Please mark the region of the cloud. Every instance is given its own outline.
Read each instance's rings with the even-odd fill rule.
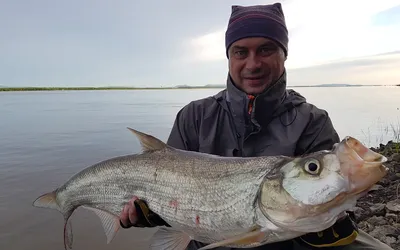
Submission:
[[[386,52],[388,53],[370,55],[358,57],[342,59],[332,60],[316,65],[297,68],[288,68],[288,86],[305,85],[313,85],[339,83],[350,84],[375,85],[391,85],[400,84],[400,75],[398,70],[400,67],[400,51]],[[181,72],[176,75],[173,73],[169,74],[169,79],[175,79],[172,83],[181,82],[181,79],[184,79],[183,84],[194,85],[219,84],[225,84],[227,73],[227,62],[225,58],[225,61],[209,61],[206,63],[202,61],[193,62],[182,70],[178,71],[173,70],[172,72]]]
[[[397,35],[400,29],[400,25],[394,25],[385,27],[373,25],[372,20],[377,13],[382,13],[394,6],[398,5],[398,0],[384,0],[376,2],[372,2],[357,0],[350,1],[344,0],[330,1],[308,0],[292,0],[283,2],[283,7],[289,32],[289,55],[287,63],[287,68],[295,68],[316,65],[330,60],[356,57],[373,53],[382,53],[389,51],[398,49],[398,44],[400,44],[400,36]],[[192,60],[197,60],[205,62],[225,59],[224,36],[225,26],[221,27],[220,29],[208,34],[188,39],[191,46],[190,52]]]
[[[187,1],[181,0],[159,1],[154,0],[142,1],[119,0],[111,2],[104,0],[73,0],[66,2],[39,0],[33,2],[16,0],[3,0],[0,10],[0,84],[8,86],[96,86],[113,85],[122,86],[160,86],[218,84],[225,81],[227,73],[227,64],[224,45],[224,35],[232,5],[237,4],[243,5],[266,4],[276,1],[219,0]],[[335,60],[382,53],[398,49],[400,38],[396,33],[400,28],[400,23],[377,25],[377,20],[393,12],[390,8],[394,7],[398,1],[382,0],[378,2],[333,0],[327,0],[323,3],[315,0],[288,0],[282,2],[290,32],[288,69],[310,67]]]
[[[387,53],[342,60],[338,60],[315,66],[288,70],[288,85],[307,85],[330,84],[334,83],[347,84],[376,85],[393,85],[400,84],[400,74],[397,72],[400,67],[400,51],[395,51]]]
[[[397,1],[386,0],[375,2],[361,1],[357,0],[349,1],[342,0],[334,1],[322,1],[306,0],[303,2],[294,1],[288,6],[287,15],[289,18],[288,23],[297,28],[297,32],[290,37],[288,67],[293,68],[316,65],[329,60],[343,59],[371,54],[377,54],[398,49],[398,44],[400,44],[400,37],[394,32],[400,28],[395,26],[389,27],[379,27],[371,25],[371,18],[377,13],[398,4]],[[295,13],[304,13],[302,15]],[[313,9],[318,11],[310,11]]]
[[[225,50],[225,42],[224,38],[225,32],[224,30],[220,30],[204,35],[190,39],[188,43],[188,49],[187,47],[188,52],[187,54],[190,59],[194,61],[206,61],[204,62],[213,61],[220,61],[226,59]]]
[[[400,23],[400,5],[397,5],[397,6],[387,9],[378,13],[374,16],[373,16],[371,21],[372,25],[382,26],[386,26],[397,25]]]

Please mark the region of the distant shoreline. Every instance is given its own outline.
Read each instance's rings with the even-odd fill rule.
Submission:
[[[167,87],[0,87],[0,92],[24,91],[64,91],[79,90],[77,91],[86,90],[168,90],[191,89],[221,89],[226,87],[222,85],[220,86],[216,85],[214,86],[189,86]],[[328,85],[306,85],[292,86],[288,86],[288,88],[301,88],[324,87],[329,88],[336,87],[372,87],[383,86],[381,87],[388,86],[400,86],[400,84],[396,85],[332,85],[326,84]]]
[[[200,89],[221,88],[219,87],[23,87],[17,88],[19,87],[0,87],[0,92],[15,91],[57,91],[86,90],[157,90],[188,89]]]

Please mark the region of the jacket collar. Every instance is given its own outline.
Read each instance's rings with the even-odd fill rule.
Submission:
[[[267,123],[274,115],[276,111],[280,108],[287,94],[286,89],[286,69],[281,77],[273,84],[267,88],[264,92],[256,96],[253,101],[251,99],[246,93],[236,87],[231,78],[228,74],[227,85],[226,99],[234,117],[234,119],[240,122],[245,122],[249,117],[256,126],[259,126],[261,124]],[[252,102],[252,107],[249,114],[249,106]]]

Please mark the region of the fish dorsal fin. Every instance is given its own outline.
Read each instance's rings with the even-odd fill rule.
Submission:
[[[128,128],[131,132],[137,136],[141,144],[143,153],[144,152],[161,150],[167,147],[167,144],[156,138],[152,136],[136,130],[128,127]]]
[[[33,206],[43,208],[48,208],[57,210],[61,212],[61,209],[57,201],[57,196],[56,191],[53,191],[42,195],[35,200],[33,204]]]

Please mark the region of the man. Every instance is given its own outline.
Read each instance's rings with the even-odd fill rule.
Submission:
[[[286,71],[284,66],[288,53],[288,32],[286,28],[284,15],[280,3],[269,5],[244,7],[233,6],[226,34],[226,51],[229,62],[229,72],[226,89],[214,96],[194,101],[182,108],[178,113],[167,143],[174,147],[186,150],[202,152],[224,156],[240,156],[244,157],[268,155],[281,155],[296,156],[324,149],[331,149],[334,143],[339,142],[339,138],[326,111],[322,110],[307,102],[305,98],[295,91],[286,89]],[[310,249],[314,246],[330,246],[335,249],[391,249],[359,230],[347,214],[332,227],[320,233],[312,233],[294,240],[267,245],[255,249]],[[145,202],[133,198],[125,208],[121,215],[121,225],[126,228],[130,226],[147,227],[166,224],[158,216],[147,209]],[[197,249],[205,244],[198,242],[191,242],[189,249]]]

